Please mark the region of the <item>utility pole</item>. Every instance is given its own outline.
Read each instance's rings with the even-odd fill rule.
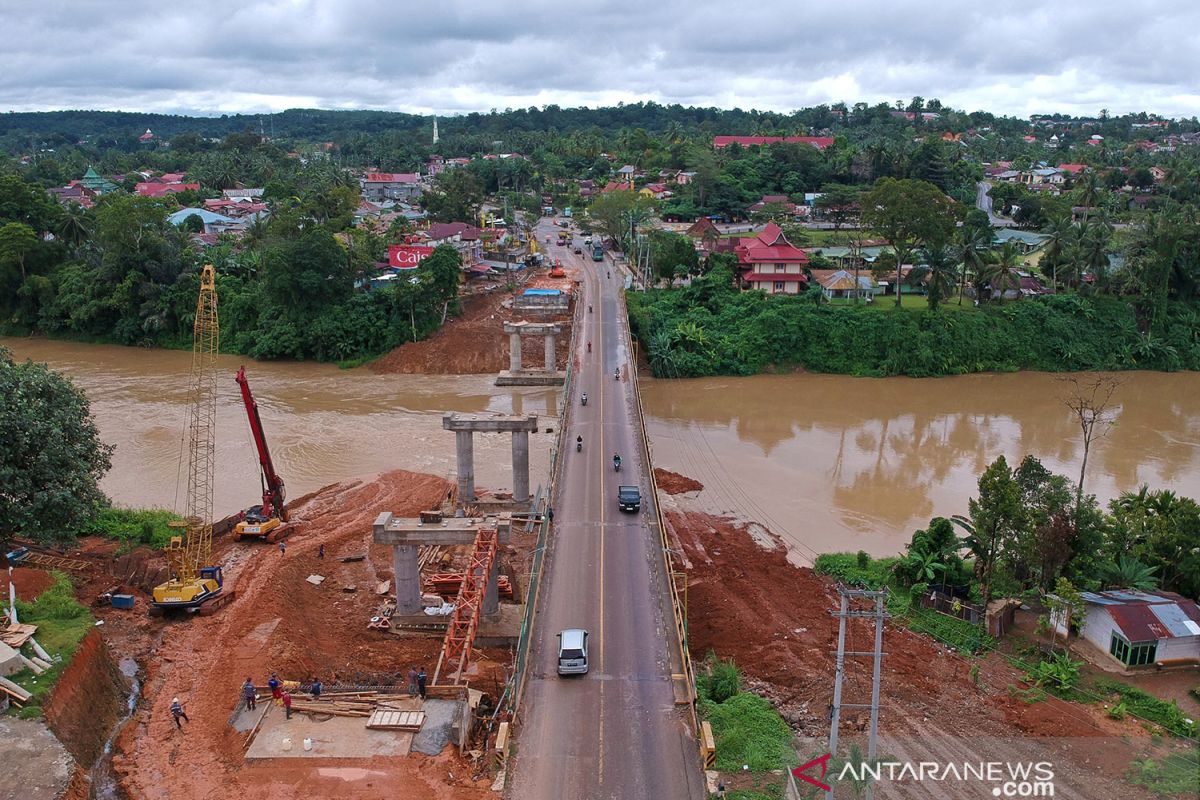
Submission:
[[[867,757],[867,763],[873,762],[876,756],[882,652],[883,630],[884,621],[891,617],[885,611],[886,588],[879,590],[851,589],[839,583],[840,608],[831,615],[839,618],[839,627],[829,751],[836,758],[841,708],[870,708],[870,727]],[[873,657],[873,679],[870,704],[842,702],[842,690],[845,671],[845,659],[847,657]],[[845,651],[845,644],[847,620],[852,618],[873,618],[875,622],[874,647],[872,651]],[[874,600],[874,610],[851,610],[852,599]],[[873,783],[867,783],[866,800],[873,800]],[[824,800],[833,800],[833,791],[826,791]]]

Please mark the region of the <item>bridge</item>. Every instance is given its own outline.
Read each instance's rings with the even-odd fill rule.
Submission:
[[[561,798],[701,798],[706,796],[694,715],[690,667],[681,637],[681,608],[676,602],[646,444],[622,288],[624,274],[553,245],[551,254],[583,270],[573,362],[577,365],[570,383],[563,423],[565,447],[553,494],[554,519],[536,601],[532,639],[516,721],[517,749],[510,767],[506,796],[523,800],[557,800]],[[557,633],[567,627],[589,630],[589,673],[582,676],[557,676]],[[638,484],[643,498],[641,511],[632,515],[617,510],[617,484]],[[539,241],[555,229],[545,220],[538,228]],[[622,454],[621,473],[613,471],[612,454]],[[582,453],[572,445],[577,435],[584,438]],[[579,402],[584,391],[590,396],[587,407]]]

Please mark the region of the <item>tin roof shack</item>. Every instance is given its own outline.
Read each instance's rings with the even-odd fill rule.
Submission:
[[[1085,621],[1079,635],[1125,667],[1195,665],[1200,663],[1200,609],[1194,601],[1170,592],[1113,589],[1100,592],[1081,592],[1086,605]],[[1065,633],[1065,625],[1060,615],[1053,619],[1057,631]]]

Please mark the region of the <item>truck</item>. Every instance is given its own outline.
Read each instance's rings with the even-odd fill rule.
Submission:
[[[620,485],[618,488],[618,501],[619,507],[622,512],[636,512],[640,510],[641,496],[639,487],[632,485]]]

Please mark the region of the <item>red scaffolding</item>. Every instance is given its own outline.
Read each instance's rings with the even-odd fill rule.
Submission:
[[[460,683],[468,668],[482,607],[493,565],[497,556],[498,538],[498,528],[480,528],[477,534],[468,567],[464,573],[447,631],[439,664],[439,674],[444,667],[455,685]]]

